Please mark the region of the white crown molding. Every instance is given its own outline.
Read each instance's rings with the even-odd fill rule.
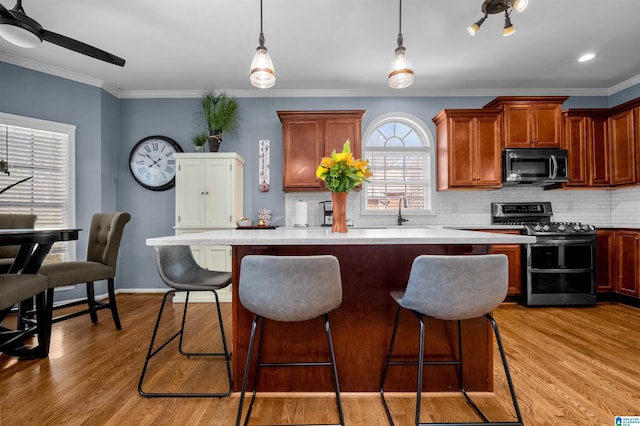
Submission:
[[[633,86],[640,83],[640,75],[637,75],[627,80],[615,85],[609,89],[608,95],[612,95]]]
[[[503,89],[499,90],[491,89],[414,90],[410,89],[401,90],[384,88],[377,91],[353,89],[338,89],[334,90],[314,89],[279,89],[225,90],[228,95],[239,98],[316,98],[355,97],[468,97],[526,95],[609,96],[640,83],[640,74],[609,88],[599,88],[587,89],[577,88],[555,89]],[[110,85],[99,79],[39,62],[0,52],[0,61],[100,88],[120,99],[149,99],[172,98],[199,98],[204,90],[138,90],[124,91]]]
[[[104,82],[103,80],[92,77],[82,74],[73,72],[66,69],[56,67],[37,61],[9,54],[5,52],[0,52],[0,60],[7,63],[52,75],[92,86],[96,87],[103,88]]]

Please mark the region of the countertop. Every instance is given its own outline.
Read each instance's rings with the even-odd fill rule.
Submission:
[[[206,232],[151,238],[146,240],[147,246],[176,245],[204,246],[209,245],[366,245],[421,244],[523,244],[534,243],[536,238],[532,236],[490,233],[446,228],[442,227],[425,227],[357,228],[352,228],[346,233],[332,233],[330,228],[294,228],[285,227],[273,229],[233,229],[215,230]]]

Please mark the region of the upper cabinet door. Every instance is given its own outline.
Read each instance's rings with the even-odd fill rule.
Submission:
[[[562,139],[562,127],[561,110],[559,104],[532,104],[533,126],[533,144],[537,147],[549,147],[560,148]]]
[[[323,123],[316,120],[299,118],[283,121],[283,189],[321,189],[321,181],[316,177],[315,172],[324,153],[324,132]]]
[[[611,116],[609,119],[609,123],[611,163],[611,184],[616,185],[631,184],[635,183],[635,141],[634,110],[627,110]]]

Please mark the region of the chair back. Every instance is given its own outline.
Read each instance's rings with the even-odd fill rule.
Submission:
[[[38,215],[28,214],[0,214],[0,229],[33,229]],[[14,258],[18,253],[20,246],[16,245],[17,246],[0,246],[0,258]]]
[[[508,258],[503,254],[454,256],[423,255],[415,257],[406,290],[399,304],[404,307],[438,319],[447,320],[461,320],[480,317],[494,310],[505,298],[508,288]]]
[[[87,261],[92,261],[101,263],[116,268],[117,257],[123,233],[124,227],[131,218],[131,214],[124,212],[116,212],[114,213],[97,213],[93,215],[90,223],[87,254]]]
[[[307,256],[285,256],[247,255],[242,259],[240,271],[239,294],[240,301],[245,308],[254,313],[269,319],[280,321],[303,321],[323,315],[340,306],[342,299],[342,284],[339,264],[336,257],[329,255]]]
[[[190,246],[181,246],[156,246],[155,248],[157,255],[156,257],[158,270],[162,280],[169,286],[179,289],[182,285],[194,282],[193,275],[198,273],[198,271],[202,269],[197,263],[193,257]]]

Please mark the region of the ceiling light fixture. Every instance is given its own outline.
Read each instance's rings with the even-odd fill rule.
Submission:
[[[0,15],[0,37],[17,46],[24,48],[33,48],[41,44],[43,39],[41,35],[42,31],[41,26],[26,15],[21,4],[21,0],[19,0],[12,10],[7,10],[3,5]]]
[[[260,0],[260,24],[259,45],[251,63],[250,70],[250,82],[254,87],[264,89],[273,87],[276,79],[273,63],[264,44],[265,41],[263,33],[263,15],[262,0]]]
[[[485,14],[481,19],[468,27],[467,26],[467,31],[471,36],[475,36],[483,22],[486,20],[489,14],[505,13],[505,26],[503,32],[503,36],[507,36],[512,34],[516,31],[511,22],[510,15],[513,10],[520,12],[524,11],[528,4],[528,0],[484,0],[480,10]]]
[[[403,46],[403,38],[401,29],[402,7],[402,0],[399,0],[399,31],[397,39],[397,48],[395,49],[394,58],[391,64],[390,71],[388,77],[388,83],[391,88],[405,88],[410,86],[413,82],[414,78],[414,74],[411,61],[406,57],[406,50]]]
[[[586,53],[581,56],[578,59],[579,62],[587,62],[595,58],[597,54],[593,53]]]

